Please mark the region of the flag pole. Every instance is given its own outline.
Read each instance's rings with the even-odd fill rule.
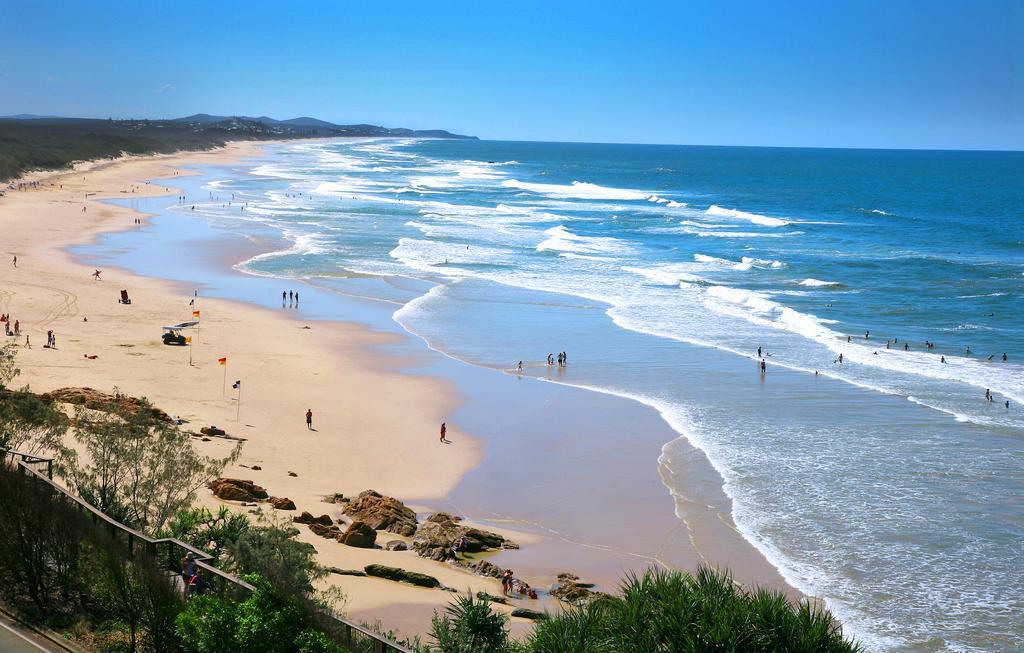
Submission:
[[[236,405],[236,422],[239,421],[240,409],[241,387],[240,381],[238,387],[238,395]]]
[[[222,365],[223,369],[222,395],[222,397],[226,395],[226,373],[227,361]]]

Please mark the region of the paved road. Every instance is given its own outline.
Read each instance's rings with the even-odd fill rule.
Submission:
[[[0,653],[65,653],[64,649],[60,648],[17,623],[0,614]]]

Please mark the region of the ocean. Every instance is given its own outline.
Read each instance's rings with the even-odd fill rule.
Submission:
[[[251,275],[296,279],[393,303],[395,323],[449,357],[479,366],[531,378],[627,397],[657,410],[677,434],[650,463],[679,507],[689,496],[679,457],[685,445],[701,449],[722,478],[737,527],[795,588],[824,599],[846,628],[872,651],[1024,651],[1024,327],[1024,153],[853,150],[625,145],[436,140],[354,140],[274,144],[249,165],[211,173],[199,195],[171,209],[228,230],[257,226],[277,232],[287,245],[249,258],[235,268]],[[547,354],[567,353],[567,367],[547,365]]]

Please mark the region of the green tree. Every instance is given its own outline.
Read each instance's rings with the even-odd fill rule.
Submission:
[[[157,533],[157,537],[174,537],[206,552],[216,560],[221,559],[232,546],[253,527],[249,519],[245,514],[235,512],[224,506],[220,506],[215,516],[206,507],[196,506],[177,511],[168,521],[164,529]]]
[[[101,410],[76,405],[73,434],[85,456],[80,455],[74,446],[61,445],[56,448],[56,460],[59,471],[72,490],[110,516],[148,532],[158,532],[173,515],[192,504],[198,489],[220,474],[224,467],[237,459],[241,450],[240,442],[226,458],[216,459],[199,454],[192,444],[191,436],[170,423],[154,418],[144,402],[141,410],[130,410],[119,404],[110,404]]]
[[[255,588],[251,596],[239,605],[236,614],[237,623],[236,638],[241,650],[250,653],[293,653],[294,644],[306,625],[303,610],[296,597],[285,594],[266,580],[254,573],[245,577]]]
[[[209,595],[198,595],[189,600],[186,609],[176,617],[176,631],[181,642],[182,650],[186,653],[237,653],[241,650],[236,641],[237,604],[229,600]]]
[[[20,373],[16,365],[16,348],[9,344],[0,348],[0,448],[10,449],[32,454],[51,448],[68,429],[68,421],[65,415],[30,391],[27,387],[13,389],[12,384]]]
[[[239,574],[256,573],[270,581],[273,585],[292,595],[303,596],[312,596],[314,592],[314,582],[326,576],[327,571],[317,563],[315,546],[294,539],[299,531],[289,524],[269,522],[242,531],[237,539],[227,546],[228,559],[226,563],[228,568]]]

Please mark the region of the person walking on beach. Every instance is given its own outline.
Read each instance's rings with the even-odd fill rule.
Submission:
[[[763,376],[766,372],[766,363],[764,359],[762,358],[760,362],[760,371]]]
[[[311,409],[307,409],[305,416],[306,423],[307,429],[311,431],[313,430],[312,423],[313,414]]]
[[[25,339],[24,347],[27,348],[31,348],[30,339],[30,338],[29,334],[26,334]]]
[[[19,320],[15,320],[13,330],[14,335],[16,336],[20,335],[20,322]]]
[[[287,297],[287,293],[286,291],[282,291],[282,304],[283,306],[286,302]]]
[[[17,259],[18,261],[17,255],[14,255],[13,258],[13,267],[16,268],[17,268]]]
[[[101,271],[97,269],[95,269],[93,274],[92,275],[93,279],[96,280],[100,280],[101,278]]]
[[[451,443],[446,437],[446,423],[442,422],[440,429],[440,443]]]
[[[296,291],[294,297],[296,306],[298,305],[299,301],[299,293],[300,292]]]

